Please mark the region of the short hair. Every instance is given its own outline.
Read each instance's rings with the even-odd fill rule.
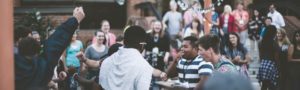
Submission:
[[[264,21],[267,21],[265,20],[270,19],[272,23],[272,18],[270,17],[266,17]]]
[[[14,42],[18,41],[20,38],[24,38],[28,36],[28,33],[29,35],[32,31],[28,28],[24,26],[17,26],[14,30]]]
[[[189,37],[186,37],[182,40],[186,41],[190,41],[190,45],[194,48],[197,48],[197,43],[196,43],[198,39],[196,37],[192,36],[187,36]]]
[[[138,26],[134,26],[136,25],[132,26],[131,26],[126,29],[124,33],[124,45],[127,46],[131,46],[129,47],[135,46],[141,43],[141,42],[145,42],[146,40],[146,33],[145,31],[142,27]]]
[[[34,39],[35,38],[29,37],[25,37],[27,38],[24,38],[20,41],[18,46],[19,52],[21,55],[28,56],[32,56],[39,53],[41,48],[39,42]]]
[[[219,40],[218,36],[214,35],[206,35],[202,37],[198,40],[197,45],[203,46],[202,47],[206,50],[207,50],[211,47],[215,53],[219,54],[220,52],[219,48],[220,50],[220,38]]]

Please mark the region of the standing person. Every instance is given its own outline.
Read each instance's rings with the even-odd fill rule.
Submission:
[[[82,7],[78,8],[78,7],[74,9],[73,14],[74,17],[71,18],[58,27],[57,27],[55,32],[45,41],[44,48],[43,52],[40,54],[38,54],[40,50],[39,51],[40,46],[38,42],[35,40],[31,38],[25,39],[21,41],[18,47],[19,49],[19,53],[14,54],[15,70],[15,89],[18,90],[42,90],[47,89],[47,85],[48,83],[51,79],[53,75],[54,67],[56,66],[59,59],[61,55],[68,45],[69,44],[73,34],[75,31],[79,23],[85,16]]]
[[[201,24],[199,20],[195,19],[192,21],[192,25],[187,27],[183,32],[183,37],[193,36],[198,38],[203,36],[204,34],[204,30],[201,30]]]
[[[220,31],[219,26],[220,24],[219,15],[215,10],[215,8],[213,8],[212,15],[212,25],[211,34],[218,35],[220,34],[220,32],[219,29]]]
[[[237,5],[237,9],[232,12],[233,16],[234,16],[235,20],[236,27],[235,28],[239,31],[241,42],[241,43],[245,43],[245,42],[248,37],[247,25],[249,20],[249,16],[248,12],[244,10],[244,5],[242,3],[238,3]]]
[[[237,33],[229,33],[229,41],[227,49],[225,50],[226,54],[227,57],[235,64],[237,69],[241,74],[242,75],[246,77],[250,76],[248,74],[248,65],[250,61],[250,57],[248,52],[247,50],[241,42],[240,44],[240,38]]]
[[[198,49],[196,44],[197,38],[195,37],[190,36],[185,38],[184,37],[183,44],[181,50],[182,51],[178,53],[182,53],[182,59],[180,54],[179,57],[175,60],[174,60],[170,66],[167,71],[167,75],[171,77],[176,77],[174,76],[178,75],[180,82],[185,88],[198,90],[202,88],[202,86],[206,80],[211,74],[213,70],[213,65],[209,62],[204,61],[203,57],[199,55],[198,54]]]
[[[291,83],[290,84],[292,89],[289,90],[299,90],[300,88],[299,84],[300,82],[300,76],[299,78],[300,74],[299,70],[300,68],[300,32],[299,30],[295,32],[293,37],[292,46],[291,44],[288,50],[288,55],[289,67],[290,65],[289,70],[289,77],[292,77],[288,80],[291,80]]]
[[[212,63],[214,66],[215,71],[221,72],[224,73],[237,73],[237,70],[234,64],[229,60],[224,57],[221,56],[220,51],[220,40],[217,36],[211,35],[206,35],[202,37],[198,40],[199,55],[203,56],[204,60],[205,60]]]
[[[109,47],[114,44],[116,43],[116,38],[115,34],[110,32],[110,24],[108,20],[102,20],[101,25],[101,31],[104,32],[106,40],[106,41],[105,45]],[[97,41],[96,37],[94,37],[92,43],[96,43]]]
[[[177,34],[178,35],[180,31],[181,33],[181,29],[182,25],[181,26],[182,18],[182,14],[177,11],[177,5],[175,1],[173,0],[171,0],[169,4],[170,6],[170,8],[171,10],[167,12],[164,16],[162,21],[163,21],[164,28],[167,28],[167,31],[170,37],[170,39],[174,40]],[[166,23],[168,20],[168,25],[166,25]]]
[[[277,31],[275,26],[271,25],[266,27],[266,31],[264,37],[263,37],[261,42],[259,46],[259,50],[261,62],[259,69],[258,76],[257,74],[257,79],[258,79],[261,84],[262,82],[261,90],[268,90],[266,89],[272,90],[276,90],[277,86],[278,72],[277,68],[278,52],[277,47],[278,49],[278,43],[277,45],[274,39],[276,35]]]
[[[203,23],[203,19],[202,12],[200,12],[201,6],[201,5],[197,0],[193,0],[192,2],[192,6],[187,10],[185,11],[183,15],[184,23],[184,27],[190,24],[194,19],[197,19],[201,22],[199,23]]]
[[[248,51],[250,55],[251,61],[251,63],[249,65],[250,68],[254,67],[258,65],[259,65],[259,56],[258,43],[261,38],[260,35],[260,33],[264,23],[263,21],[263,17],[261,16],[259,11],[256,9],[253,10],[253,14],[251,18],[251,19],[248,24],[248,32],[249,36],[245,43],[244,42],[244,47],[247,48]],[[251,72],[254,74],[257,72],[255,71]]]
[[[71,70],[75,70],[76,73],[79,73],[80,72],[80,68],[81,64],[76,56],[76,54],[80,52],[81,51],[83,51],[83,45],[81,41],[77,39],[78,32],[75,32],[72,37],[70,45],[66,48],[66,50],[63,54],[63,60],[65,64],[65,70],[69,71]],[[70,89],[73,90],[77,90],[77,86],[78,86],[77,82],[75,82],[73,77],[69,77],[71,78],[68,78],[68,84],[70,85]]]
[[[222,34],[223,32],[222,36],[223,36],[229,33],[230,32],[238,32],[236,28],[235,27],[235,19],[233,18],[235,18],[232,14],[231,16],[232,9],[230,5],[225,5],[224,8],[224,10],[221,16],[220,17],[220,27],[222,30]]]
[[[145,46],[146,52],[146,56],[149,60],[148,61],[152,66],[162,71],[164,71],[164,68],[167,63],[169,58],[170,46],[170,40],[168,36],[165,32],[162,27],[162,23],[159,21],[157,20],[153,22],[153,30],[151,30],[151,32],[147,34],[146,41],[147,44]]]
[[[275,5],[273,4],[271,4],[269,8],[270,11],[269,12],[267,16],[272,18],[273,22],[272,21],[272,25],[275,25],[277,29],[282,28],[286,25],[285,24],[283,17],[276,9]]]
[[[97,31],[95,32],[95,36],[97,39],[97,43],[94,43],[87,47],[85,51],[85,55],[87,59],[98,61],[102,59],[108,52],[108,47],[104,44],[106,43],[105,34],[101,31]],[[95,76],[97,77],[96,80],[97,83],[98,81],[99,71],[98,67],[97,69],[89,68],[88,67],[88,72],[87,79],[90,79]]]
[[[260,14],[258,10],[254,9],[256,10],[253,10],[253,16],[251,18],[250,22],[248,24],[248,29],[249,39],[255,41],[260,39],[259,33],[263,25],[263,18]]]
[[[289,90],[291,89],[287,89],[288,81],[287,83],[288,67],[287,69],[288,65],[287,66],[288,62],[287,58],[288,54],[288,49],[291,44],[289,38],[288,40],[287,33],[286,34],[285,29],[279,29],[276,36],[275,40],[279,47],[278,46],[279,54],[279,64],[278,62],[279,68],[278,66],[279,70],[279,90]]]

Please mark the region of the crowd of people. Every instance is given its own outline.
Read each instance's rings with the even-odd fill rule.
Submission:
[[[39,34],[24,27],[15,28],[14,46],[15,72],[15,86],[17,90],[42,90],[46,89],[63,90],[99,90],[103,89],[108,90],[155,90],[161,88],[154,82],[171,78],[178,77],[181,87],[191,90],[224,90],[224,85],[230,90],[253,90],[249,76],[249,64],[256,59],[254,57],[259,57],[260,65],[257,77],[262,90],[296,90],[300,89],[298,84],[300,80],[298,71],[300,58],[300,31],[295,32],[291,42],[287,36],[284,21],[282,16],[276,9],[275,5],[271,4],[269,8],[270,12],[266,16],[260,15],[259,10],[247,11],[244,5],[241,3],[236,4],[236,9],[233,11],[230,5],[225,5],[223,11],[220,15],[212,9],[213,15],[211,20],[207,20],[201,10],[201,4],[197,1],[193,1],[190,8],[183,12],[177,11],[177,4],[174,0],[170,0],[170,11],[165,13],[162,21],[156,20],[151,21],[151,26],[150,30],[146,30],[138,25],[130,24],[124,28],[124,34],[117,36],[110,31],[110,22],[104,19],[100,24],[101,28],[95,32],[89,43],[86,44],[77,39],[78,33],[77,29],[80,22],[84,19],[85,15],[82,7],[76,7],[73,12],[73,16],[56,28],[54,32],[45,40],[41,40]],[[211,21],[211,28],[210,33],[204,33],[203,22]],[[258,53],[258,56],[254,55],[250,53]],[[215,81],[220,79],[220,83]],[[252,17],[249,13],[253,13]],[[239,78],[241,80],[234,80]],[[227,82],[223,80],[232,81]]]

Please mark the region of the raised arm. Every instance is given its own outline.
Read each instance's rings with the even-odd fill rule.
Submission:
[[[45,77],[48,78],[52,77],[54,68],[57,64],[59,59],[66,48],[69,44],[73,35],[73,34],[77,28],[77,25],[78,27],[80,21],[85,17],[82,7],[78,7],[74,9],[73,13],[73,17],[68,19],[68,20],[56,28],[56,30],[45,42],[44,47],[44,51],[40,57],[45,59],[45,61],[47,69],[46,71],[48,71]]]

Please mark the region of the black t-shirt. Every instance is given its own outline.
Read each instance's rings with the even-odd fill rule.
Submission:
[[[153,51],[151,50],[155,47],[158,47],[160,52],[162,51],[165,52],[169,52],[170,50],[170,40],[167,34],[165,32],[165,35],[161,37],[153,37],[155,36],[151,34],[147,34],[146,43],[147,43],[145,47],[146,50],[149,51]]]

